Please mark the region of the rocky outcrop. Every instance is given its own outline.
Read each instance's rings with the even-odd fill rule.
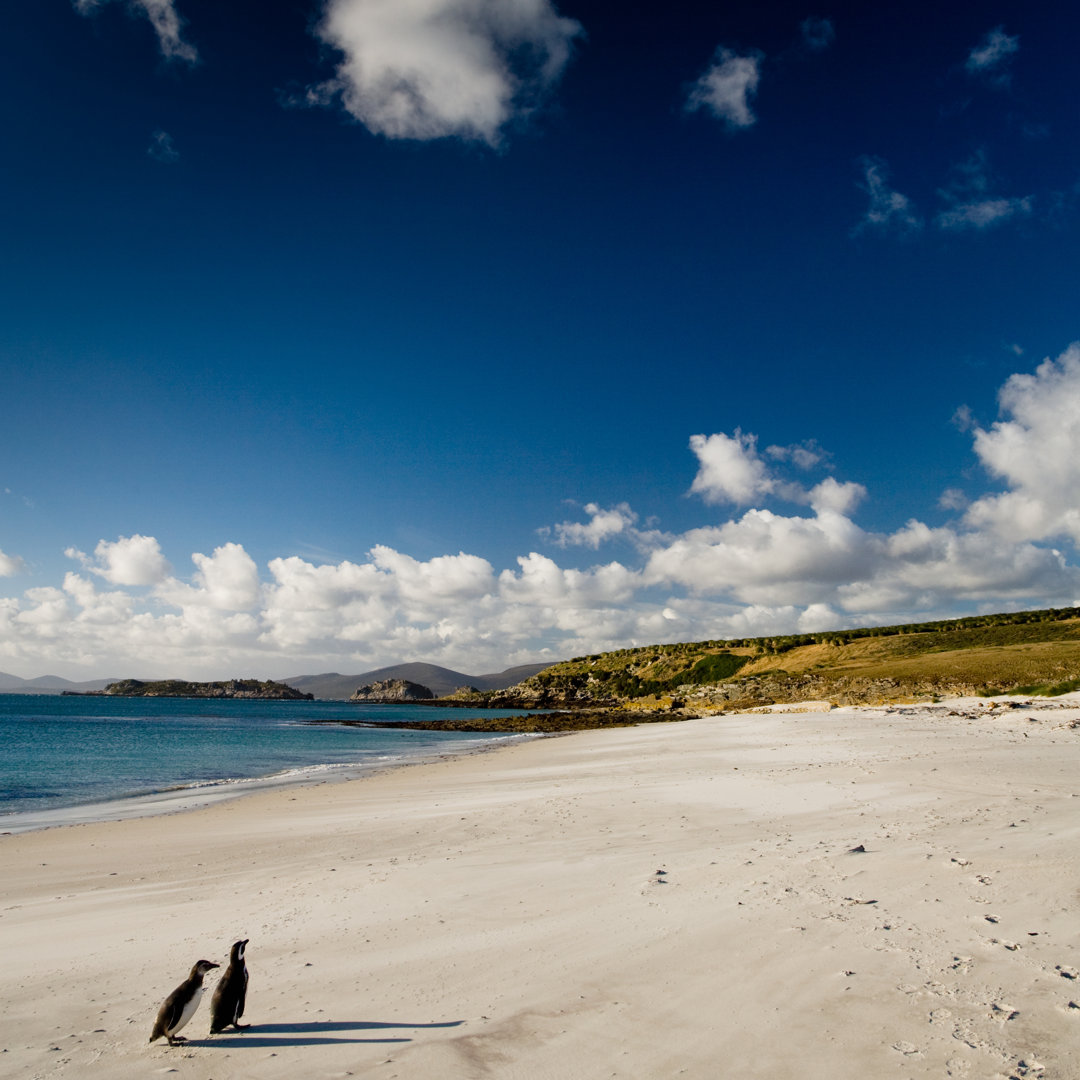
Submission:
[[[435,697],[430,689],[422,685],[403,679],[387,679],[364,685],[358,688],[348,700],[353,703],[396,704],[430,700]]]
[[[286,700],[313,700],[313,694],[303,693],[282,683],[245,679],[200,683],[177,680],[146,681],[128,679],[108,684],[102,694],[110,696],[139,697],[172,697],[229,699]]]

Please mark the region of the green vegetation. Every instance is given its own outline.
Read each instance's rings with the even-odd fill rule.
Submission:
[[[665,708],[678,699],[725,708],[820,698],[845,703],[956,694],[1061,693],[1080,688],[1080,607],[976,616],[952,620],[758,638],[652,645],[581,657],[551,666],[520,686],[550,703],[653,703]]]
[[[1016,687],[1014,693],[1033,696],[1056,696],[1080,690],[1080,677],[1053,684],[1043,684],[1028,686]]]

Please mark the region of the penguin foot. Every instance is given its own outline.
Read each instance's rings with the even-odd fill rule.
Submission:
[[[183,1036],[175,1035],[177,1036],[167,1036],[167,1039],[170,1046],[180,1045],[186,1042],[187,1038]]]

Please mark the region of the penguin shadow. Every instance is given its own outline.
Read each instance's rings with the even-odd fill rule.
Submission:
[[[254,1024],[244,1029],[243,1033],[214,1035],[199,1040],[189,1039],[187,1045],[227,1048],[273,1048],[355,1043],[408,1043],[413,1039],[403,1036],[365,1037],[343,1037],[335,1033],[358,1032],[376,1032],[406,1029],[446,1029],[461,1026],[465,1021],[426,1023],[360,1021],[314,1021],[290,1023]]]

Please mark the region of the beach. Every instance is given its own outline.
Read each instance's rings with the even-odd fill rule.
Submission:
[[[185,812],[0,836],[0,1075],[13,1078],[276,1080],[314,1077],[433,1078],[705,1078],[1080,1077],[1080,727],[1080,699],[1038,701],[964,699],[923,705],[726,715],[514,743],[495,751],[396,769],[354,781],[269,790]],[[225,966],[232,941],[248,937],[247,1031],[208,1036],[210,991],[177,1047],[147,1043],[159,1004],[201,957]]]

